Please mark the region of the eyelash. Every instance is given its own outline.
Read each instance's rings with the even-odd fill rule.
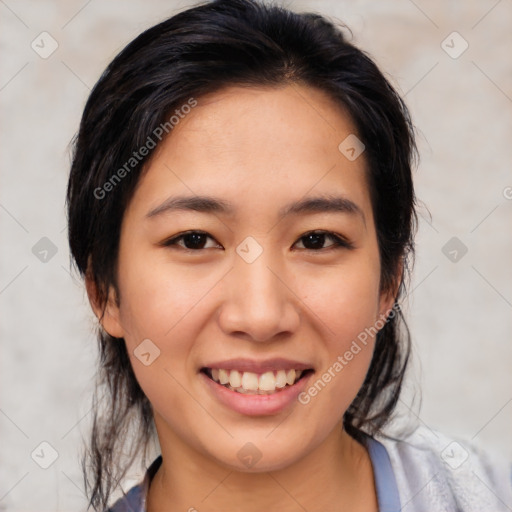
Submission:
[[[339,249],[353,249],[354,245],[349,241],[343,237],[332,232],[324,230],[315,230],[307,232],[298,239],[298,241],[312,234],[321,235],[325,235],[333,241],[333,244],[323,249],[300,249],[311,252],[322,252]],[[198,230],[191,230],[161,242],[159,245],[166,247],[176,246],[180,240],[181,240],[186,236],[192,234],[197,234],[204,235],[213,240],[216,240],[206,232]],[[193,252],[199,252],[206,249],[189,249],[185,247],[179,246],[183,250],[190,253]]]

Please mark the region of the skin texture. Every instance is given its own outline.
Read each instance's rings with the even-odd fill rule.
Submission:
[[[371,360],[373,339],[306,405],[296,402],[277,414],[253,416],[239,414],[218,401],[198,372],[203,365],[236,357],[262,360],[273,357],[292,358],[309,364],[316,371],[309,381],[312,385],[346,351],[361,332],[374,325],[392,306],[394,293],[381,293],[379,253],[363,155],[351,162],[337,148],[342,140],[356,132],[348,115],[319,90],[294,84],[278,88],[232,88],[198,99],[198,105],[178,123],[154,155],[124,215],[121,234],[118,273],[120,307],[115,304],[113,292],[101,324],[111,335],[125,339],[137,379],[152,405],[164,462],[152,482],[147,505],[149,512],[197,509],[201,511],[275,511],[378,510],[372,470],[367,451],[341,428],[343,415],[362,385]],[[148,219],[145,215],[172,195],[211,195],[234,204],[235,214],[171,211]],[[354,202],[363,214],[322,212],[295,215],[278,220],[277,211],[287,203],[322,194],[340,195]],[[184,241],[167,248],[158,244],[189,229],[208,232],[203,249],[188,249]],[[312,250],[303,237],[312,230],[328,230],[349,239],[354,248],[336,247],[329,235]],[[133,354],[143,339],[151,339],[161,352],[151,365],[145,366]],[[248,264],[235,250],[249,236],[264,250],[256,260]],[[263,455],[256,465],[247,469],[236,453],[250,441]],[[88,282],[88,290],[95,312],[94,287]]]

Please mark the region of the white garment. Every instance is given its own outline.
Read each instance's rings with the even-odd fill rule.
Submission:
[[[378,434],[374,438],[384,445],[388,453],[395,476],[400,498],[401,512],[512,512],[512,463],[503,461],[483,450],[473,443],[452,438],[423,426],[419,426],[411,433],[397,439],[390,439]]]

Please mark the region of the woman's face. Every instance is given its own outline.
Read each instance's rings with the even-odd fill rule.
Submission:
[[[182,118],[159,148],[139,184],[123,218],[118,266],[120,306],[109,305],[103,324],[108,333],[125,339],[135,375],[153,407],[160,443],[226,466],[250,471],[277,470],[297,461],[321,445],[341,423],[343,415],[363,383],[372,356],[374,340],[367,330],[382,325],[382,315],[392,306],[392,294],[381,295],[379,254],[366,175],[364,152],[355,159],[361,148],[354,137],[355,129],[349,117],[324,94],[312,88],[295,85],[278,89],[230,88],[198,100],[198,104]]]

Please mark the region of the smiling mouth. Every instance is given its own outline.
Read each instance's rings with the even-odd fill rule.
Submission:
[[[251,372],[244,372],[236,370],[222,369],[202,368],[201,372],[205,374],[210,379],[228,389],[242,394],[263,395],[275,394],[284,390],[294,385],[300,380],[313,373],[313,369],[301,370],[288,370],[268,371],[260,374]]]

